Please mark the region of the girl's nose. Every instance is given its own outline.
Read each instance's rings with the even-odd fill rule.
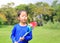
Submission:
[[[26,16],[23,16],[23,18],[26,18]]]
[[[25,17],[24,15],[23,17]]]

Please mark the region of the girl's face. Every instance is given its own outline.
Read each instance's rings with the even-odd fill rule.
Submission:
[[[26,23],[27,21],[27,12],[24,11],[23,10],[18,18],[20,21],[21,22]]]

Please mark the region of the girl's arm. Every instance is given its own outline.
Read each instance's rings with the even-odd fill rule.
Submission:
[[[32,31],[28,34],[27,35],[26,37],[25,35],[25,40],[28,41],[32,39]]]
[[[15,25],[12,31],[11,38],[13,43],[15,42],[15,34],[16,30]]]

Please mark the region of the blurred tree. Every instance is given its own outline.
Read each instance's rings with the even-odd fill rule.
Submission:
[[[41,21],[45,20],[43,21],[47,21],[51,20],[51,22],[56,21],[60,21],[60,3],[58,3],[58,0],[54,0],[52,4],[53,5],[50,5],[44,2],[38,2],[34,4],[31,3],[27,5],[25,4],[21,4],[15,7],[14,8],[14,3],[13,2],[9,3],[5,4],[7,5],[2,5],[2,7],[0,9],[0,24],[5,24],[3,23],[8,24],[14,24],[18,22],[16,18],[17,18],[17,12],[20,10],[26,10],[28,13],[28,22],[35,21],[39,21],[37,22]],[[3,20],[3,18],[4,18],[4,19]],[[42,20],[42,18],[43,18],[43,19]]]
[[[5,15],[1,13],[0,14],[0,24],[4,24],[7,20]]]
[[[34,11],[36,7],[34,4],[30,3],[28,6],[28,11],[29,15],[28,16],[30,20],[30,21],[34,21],[35,16],[35,12]]]
[[[58,0],[54,0],[51,6],[53,9],[54,7],[54,14],[57,16],[54,16],[54,20],[56,21],[60,21],[60,3],[58,3]]]
[[[25,4],[21,4],[15,7],[17,11],[22,10],[26,10],[27,5]]]
[[[11,3],[7,3],[7,5],[3,5],[1,8],[1,13],[3,13],[6,17],[7,21],[6,24],[14,24],[15,22],[16,15],[16,11],[15,8],[11,7],[15,4],[12,2]]]

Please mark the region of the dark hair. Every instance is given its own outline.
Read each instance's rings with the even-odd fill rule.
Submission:
[[[16,13],[18,14],[18,18],[20,16],[22,11],[26,12],[27,13],[27,11],[25,10],[20,10]],[[27,15],[28,15],[29,14],[27,14]]]

